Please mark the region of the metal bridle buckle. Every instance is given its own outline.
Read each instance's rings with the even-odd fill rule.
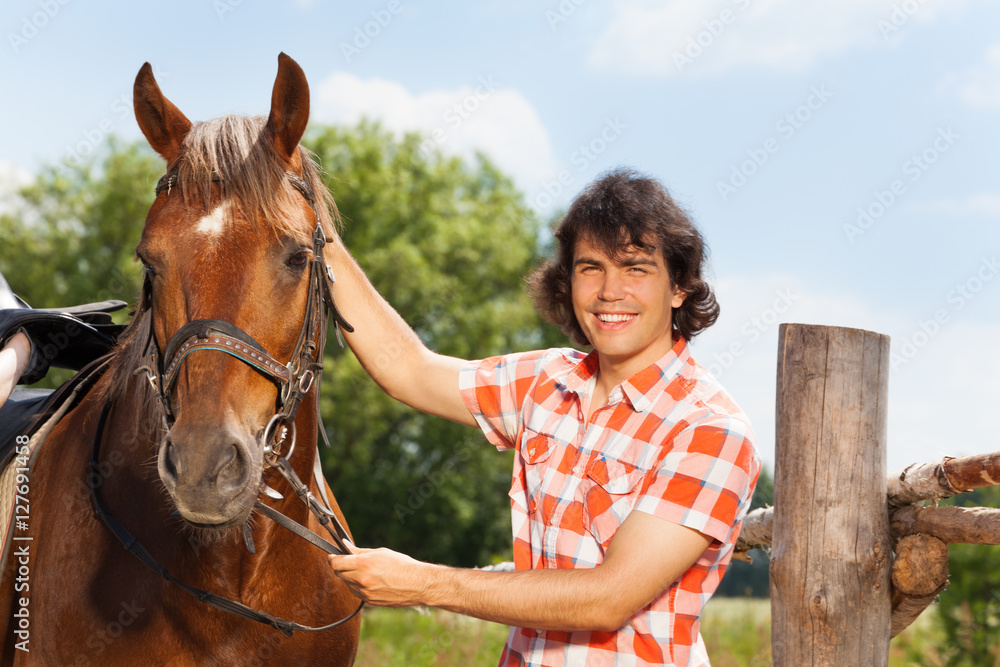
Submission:
[[[146,365],[138,368],[133,372],[133,376],[144,373],[149,383],[153,390],[154,394],[159,394],[159,389],[157,383],[157,376],[150,367],[150,366]]]
[[[315,375],[312,370],[308,370],[299,378],[299,391],[304,395],[310,391],[315,379]]]
[[[264,464],[270,467],[275,467],[282,456],[282,450],[281,445],[290,439],[290,445],[285,458],[290,457],[294,450],[296,441],[296,427],[294,422],[285,422],[287,416],[283,413],[276,413],[265,427],[262,437],[264,445]],[[274,439],[280,424],[284,430],[279,438]],[[291,434],[289,439],[289,429]]]

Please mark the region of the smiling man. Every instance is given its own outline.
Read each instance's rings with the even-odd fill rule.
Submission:
[[[493,446],[517,450],[511,492],[516,572],[471,571],[423,563],[386,549],[357,549],[353,555],[331,557],[332,566],[356,593],[377,606],[429,605],[443,608],[512,626],[500,665],[709,665],[699,630],[701,612],[727,567],[758,476],[759,463],[748,418],[722,388],[690,355],[688,341],[716,321],[719,309],[712,290],[703,279],[704,247],[700,233],[657,181],[620,169],[592,183],[574,202],[556,231],[557,256],[536,270],[529,282],[537,310],[590,353],[567,348],[520,353],[469,362],[432,353],[378,294],[339,243],[337,300],[358,332],[347,339],[370,374],[390,395],[420,410],[481,429]],[[400,349],[399,363],[388,369],[373,363],[383,349]]]

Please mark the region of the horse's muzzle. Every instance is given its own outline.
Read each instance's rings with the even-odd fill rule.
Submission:
[[[182,518],[201,528],[225,528],[242,523],[250,515],[259,485],[261,472],[260,452],[255,438],[225,426],[212,428],[188,427],[178,421],[160,444],[158,456],[158,470],[160,478],[173,500]]]

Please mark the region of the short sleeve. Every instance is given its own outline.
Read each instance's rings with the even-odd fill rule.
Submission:
[[[646,475],[635,509],[696,530],[724,544],[733,538],[733,531],[746,514],[760,470],[760,463],[749,424],[732,416],[710,415],[680,431],[666,447],[667,452],[657,467]]]
[[[471,362],[459,373],[459,387],[462,398],[489,441],[501,450],[514,447],[521,428],[522,418],[522,407],[534,384],[543,361],[545,351],[536,351],[492,357]]]

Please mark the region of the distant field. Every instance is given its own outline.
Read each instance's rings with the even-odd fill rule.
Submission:
[[[438,610],[367,608],[363,614],[362,639],[357,661],[358,667],[487,667],[497,664],[507,633],[507,627]],[[769,600],[743,598],[715,598],[707,606],[702,625],[702,632],[714,667],[767,667],[771,665]],[[936,667],[942,664],[936,650],[941,635],[933,621],[932,612],[926,612],[917,622],[891,642],[889,667]]]

